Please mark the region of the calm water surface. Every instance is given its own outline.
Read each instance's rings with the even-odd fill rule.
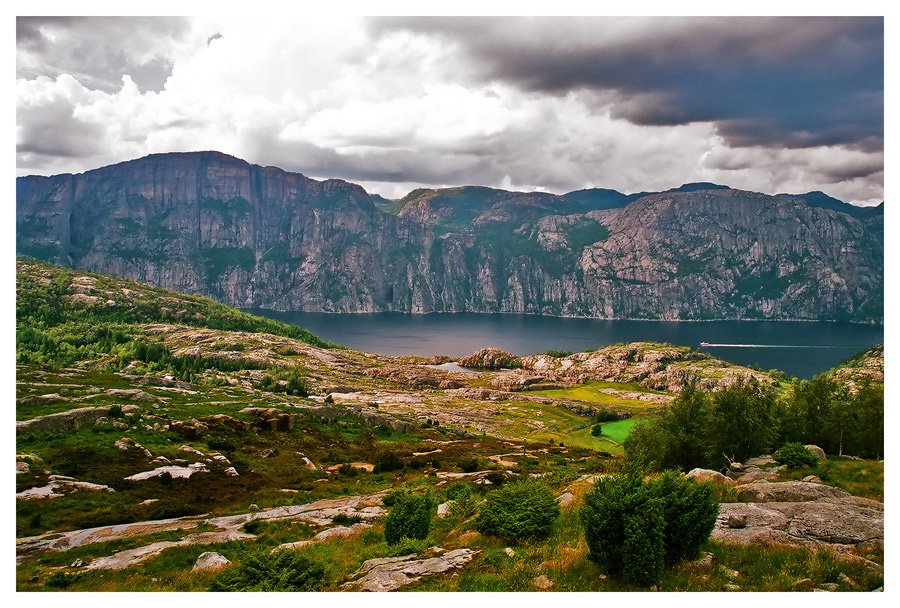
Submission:
[[[884,339],[883,326],[822,322],[731,321],[689,322],[615,321],[498,314],[446,313],[415,315],[400,313],[338,314],[269,311],[260,309],[250,309],[246,311],[304,327],[326,340],[361,350],[389,355],[445,355],[455,358],[467,355],[480,348],[492,346],[520,355],[528,355],[551,349],[573,351],[596,348],[619,342],[649,341],[666,342],[702,350],[722,359],[743,365],[757,364],[766,369],[776,368],[801,378],[809,378]],[[702,341],[715,346],[700,347]]]

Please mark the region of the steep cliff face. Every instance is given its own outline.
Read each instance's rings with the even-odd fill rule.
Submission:
[[[155,155],[81,174],[17,178],[17,252],[54,262],[133,278],[171,289],[206,294],[231,305],[289,310],[349,312],[398,311],[467,311],[532,313],[617,318],[699,319],[730,318],[882,320],[883,256],[879,217],[860,219],[788,196],[773,197],[728,189],[673,191],[645,196],[621,207],[602,209],[541,193],[520,194],[484,188],[418,191],[396,204],[376,205],[362,187],[338,180],[317,181],[272,167],[259,167],[218,152]]]

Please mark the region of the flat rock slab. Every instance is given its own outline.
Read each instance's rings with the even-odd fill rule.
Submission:
[[[851,495],[843,490],[830,486],[808,482],[798,481],[781,482],[758,481],[735,486],[738,499],[747,502],[794,502],[813,501],[825,498],[847,498]]]
[[[795,546],[830,546],[840,549],[871,543],[876,544],[884,542],[884,505],[876,501],[851,496],[843,498],[824,498],[816,501],[751,503],[721,503],[718,520],[710,538],[716,541],[737,544],[771,543]],[[732,527],[736,521],[743,527]]]
[[[367,560],[350,578],[361,577],[354,581],[344,583],[343,587],[375,592],[390,591],[419,580],[425,576],[440,573],[463,566],[473,558],[477,551],[466,548],[461,548],[444,553],[439,556],[423,559],[415,559],[416,554],[399,557],[384,558]]]

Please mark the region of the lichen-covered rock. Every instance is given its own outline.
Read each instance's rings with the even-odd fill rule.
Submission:
[[[199,555],[192,569],[192,572],[203,571],[215,571],[227,567],[232,562],[220,554],[215,552],[204,552]]]
[[[810,445],[803,446],[810,451],[817,459],[825,461],[827,457],[823,449],[819,446],[810,444]]]
[[[416,554],[401,556],[366,560],[363,565],[349,577],[354,580],[344,583],[343,588],[357,588],[364,591],[390,591],[418,580],[425,576],[441,573],[464,566],[473,558],[477,551],[467,548],[463,548],[441,553],[434,557],[416,560]]]
[[[717,524],[711,537],[715,541],[737,544],[749,544],[770,543],[797,546],[825,546],[850,547],[865,544],[884,542],[884,505],[876,501],[847,496],[842,498],[823,498],[818,500],[799,502],[737,503],[721,503]],[[735,521],[743,522],[742,527],[728,524]]]
[[[685,475],[701,482],[706,481],[711,481],[718,484],[725,485],[733,485],[734,481],[721,473],[720,472],[707,469],[695,468]]]
[[[46,415],[16,422],[16,435],[43,432],[61,432],[80,427],[94,425],[97,419],[109,416],[110,407],[85,407]],[[122,406],[123,413],[128,414],[138,413],[142,411],[140,407],[133,405]]]
[[[843,498],[851,496],[847,492],[841,489],[821,484],[799,481],[773,482],[763,480],[735,486],[738,499],[747,502],[797,502],[812,501],[827,498]]]
[[[463,358],[459,359],[458,364],[462,367],[480,369],[496,369],[507,368],[516,363],[521,363],[521,359],[510,353],[493,347],[481,349]]]

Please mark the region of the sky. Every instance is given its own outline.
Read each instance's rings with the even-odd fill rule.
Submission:
[[[884,201],[884,18],[878,17],[434,17],[245,14],[190,17],[19,17],[16,21],[16,174],[76,173],[158,152],[218,150],[259,165],[273,165],[318,179],[342,178],[389,198],[399,198],[414,188],[471,185],[557,193],[595,187],[630,192],[662,190],[700,180],[766,193],[823,191],[844,201],[871,206]]]

